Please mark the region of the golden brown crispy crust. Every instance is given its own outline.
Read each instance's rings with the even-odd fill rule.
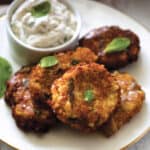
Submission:
[[[99,65],[94,63],[89,63],[91,64],[84,64],[76,65],[78,66],[72,68],[68,71],[60,78],[58,79],[53,83],[51,91],[52,91],[52,98],[51,105],[57,116],[63,123],[67,124],[73,128],[83,131],[87,132],[96,130],[103,123],[107,120],[109,116],[113,111],[118,103],[119,99],[119,88],[117,84],[114,80],[114,79],[109,72],[105,69],[103,65]],[[84,92],[87,90],[92,90],[94,94],[94,98],[95,99],[90,102],[85,101],[84,98]]]
[[[140,49],[139,39],[137,35],[131,31],[129,30],[124,30],[116,26],[106,26],[96,29],[95,29],[86,34],[80,41],[80,46],[88,47],[89,48],[95,52],[95,54],[97,54],[99,58],[98,61],[100,64],[104,64],[108,69],[117,69],[125,66],[137,60]],[[104,50],[108,43],[110,43],[115,37],[126,37],[130,39],[131,40],[131,44],[127,49],[126,51],[118,52],[110,54],[106,54],[105,55]]]
[[[51,98],[51,91],[50,93],[51,86],[54,80],[58,78],[71,66],[81,62],[91,62],[96,61],[97,57],[92,51],[87,48],[78,48],[77,50],[73,51],[68,51],[70,52],[55,54],[59,61],[59,64],[53,67],[49,68],[43,68],[38,65],[31,67],[24,67],[20,70],[8,81],[7,88],[5,96],[5,101],[12,107],[13,117],[14,117],[17,124],[20,128],[27,131],[42,132],[47,131],[55,122],[55,117],[51,109],[47,104],[47,103]]]
[[[33,99],[27,99],[29,100],[25,100],[19,103],[15,106],[12,109],[12,113],[19,128],[20,128],[25,131],[31,131],[41,133],[48,131],[51,127],[55,124],[56,120],[50,107],[47,105],[41,104],[43,105],[35,105]]]
[[[94,62],[97,60],[97,56],[91,50],[87,48],[78,48],[74,51],[69,51],[65,53],[59,53],[55,55],[57,58],[59,62],[56,66],[48,68],[44,68],[40,67],[40,65],[35,66],[32,70],[31,75],[30,85],[30,89],[34,95],[34,97],[37,97],[37,103],[42,97],[42,101],[44,97],[47,97],[49,100],[51,97],[51,91],[50,93],[51,86],[54,80],[58,78],[67,70],[72,66],[76,65],[82,62],[88,63],[93,62]]]
[[[11,106],[15,105],[21,101],[22,101],[22,100],[24,96],[23,96],[26,91],[27,88],[28,90],[29,76],[32,69],[32,67],[24,67],[22,68],[17,72],[15,74],[7,83],[7,88],[5,89],[7,89],[5,93],[5,100],[8,105]]]
[[[47,100],[51,99],[51,91],[50,93],[51,86],[54,80],[60,77],[64,72],[64,71],[55,66],[50,68],[43,68],[39,65],[38,65],[34,67],[31,73],[30,78],[30,90],[32,95],[35,99],[35,102],[39,104],[42,103],[47,103]]]
[[[43,132],[44,132],[51,128],[51,127],[55,122],[55,117],[51,109],[48,105],[44,104],[37,105],[35,102],[36,97],[33,97],[32,93],[31,93],[29,84],[30,80],[30,74],[33,68],[34,67],[24,67],[20,70],[8,81],[7,88],[5,96],[5,100],[11,107],[13,116],[18,126],[19,127],[24,130],[26,131]]]
[[[114,74],[113,72],[114,79],[115,77],[121,89],[121,102],[118,106],[115,111],[111,116],[109,120],[105,123],[101,129],[103,133],[107,136],[110,136],[114,134],[126,123],[132,118],[141,110],[145,95],[141,88],[133,77],[127,73],[123,73],[115,72]]]
[[[55,56],[58,58],[59,62],[59,68],[63,69],[61,70],[66,70],[68,69],[72,66],[76,65],[80,63],[87,63],[96,62],[98,58],[97,55],[95,55],[93,51],[87,48],[83,47],[79,47],[74,51],[69,51],[65,53],[59,53]]]

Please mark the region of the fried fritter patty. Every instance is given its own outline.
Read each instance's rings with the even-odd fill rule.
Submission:
[[[31,93],[26,92],[26,94],[24,94],[24,98],[26,95],[28,98],[28,100],[26,100],[22,101],[12,108],[13,117],[14,117],[17,124],[19,128],[20,128],[26,131],[42,132],[46,132],[47,131],[54,125],[56,120],[54,115],[51,109],[48,105],[44,104],[40,105],[35,105],[33,100],[30,94]]]
[[[89,48],[95,52],[98,56],[98,61],[100,64],[104,64],[108,69],[117,69],[125,66],[137,60],[140,49],[139,40],[138,36],[136,34],[129,30],[124,30],[116,26],[106,26],[96,29],[95,29],[86,34],[80,41],[80,46],[88,47]],[[130,39],[131,41],[131,43],[129,47],[124,51],[120,52],[110,53],[108,54],[104,53],[104,50],[109,43],[115,38],[117,38],[118,37],[125,37]]]
[[[38,97],[46,97],[51,98],[51,91],[50,93],[51,86],[54,80],[58,78],[67,70],[72,66],[76,65],[82,62],[91,63],[89,62],[94,62],[97,60],[97,56],[91,50],[87,48],[78,48],[74,51],[69,51],[65,53],[59,53],[55,55],[57,58],[59,63],[56,66],[48,68],[43,68],[38,65],[37,66],[33,68],[31,75],[30,87],[31,87],[32,93],[32,95],[33,93],[35,98],[36,96],[39,101],[41,99]]]
[[[66,70],[70,68],[72,66],[76,65],[80,63],[89,63],[96,62],[98,58],[96,54],[93,54],[95,53],[91,50],[87,48],[83,47],[80,47],[78,48],[74,51],[69,51],[65,53],[59,53],[55,56],[58,58],[59,62],[59,67],[64,70]]]
[[[127,73],[122,73],[117,72],[113,73],[113,75],[116,79],[121,89],[121,102],[118,106],[114,113],[113,113],[108,121],[104,124],[102,128],[102,132],[107,136],[110,136],[117,132],[120,128],[132,118],[141,110],[145,95],[141,88],[133,77]]]
[[[13,116],[18,126],[19,127],[24,130],[29,131],[40,132],[44,132],[48,130],[55,122],[55,117],[51,109],[48,105],[44,104],[38,105],[35,103],[34,104],[35,98],[36,97],[33,97],[30,91],[30,87],[29,84],[30,80],[30,76],[31,70],[34,68],[30,67],[24,67],[15,74],[9,82],[8,80],[7,88],[6,92],[5,97],[6,102],[10,105],[12,110]]]
[[[31,67],[25,67],[18,71],[7,84],[7,88],[6,92],[5,97],[6,102],[11,106],[12,106],[13,115],[15,119],[17,124],[21,129],[29,131],[42,132],[47,131],[55,122],[55,117],[52,111],[50,106],[46,103],[51,99],[51,91],[50,93],[51,86],[54,80],[60,77],[64,72],[66,70],[73,65],[75,65],[81,62],[91,62],[96,61],[97,57],[92,51],[87,48],[78,48],[78,49],[74,51],[70,51],[66,53],[60,53],[55,56],[59,59],[59,64],[53,67],[47,68],[43,68],[38,65]]]
[[[34,67],[31,73],[30,78],[30,90],[32,95],[35,99],[35,103],[39,103],[37,104],[43,103],[47,103],[47,100],[51,99],[51,91],[50,93],[51,86],[54,80],[60,77],[64,72],[64,71],[60,69],[56,66],[55,68],[55,66],[50,68],[43,68],[39,65],[38,65]]]
[[[58,79],[53,83],[51,91],[52,93],[52,98],[51,105],[57,116],[63,123],[67,124],[73,128],[83,131],[87,132],[96,130],[102,124],[106,121],[115,108],[118,103],[119,99],[119,88],[116,82],[110,73],[105,69],[103,65],[95,64],[96,63],[92,63],[88,64],[81,64],[74,67],[65,73],[62,77]],[[93,95],[93,99],[91,101],[87,101],[84,94],[88,90],[92,91]]]
[[[26,97],[24,97],[24,95],[26,92],[25,88],[26,89],[28,89],[29,77],[30,73],[32,69],[32,67],[25,67],[21,68],[17,73],[16,71],[15,75],[7,82],[7,86],[5,94],[5,100],[9,106],[13,106],[17,104],[21,101],[23,100],[21,99],[26,99]]]

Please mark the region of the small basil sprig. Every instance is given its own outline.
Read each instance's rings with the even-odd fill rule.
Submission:
[[[94,98],[94,94],[92,90],[86,90],[84,93],[84,100],[88,102],[91,102]]]
[[[50,2],[46,1],[44,2],[39,4],[33,7],[32,6],[31,12],[32,16],[37,17],[37,18],[40,17],[44,16],[48,14],[51,8],[51,6]]]
[[[0,96],[1,98],[4,94],[6,89],[6,82],[10,77],[12,73],[12,68],[10,64],[5,58],[1,57],[0,58]]]
[[[75,59],[74,58],[71,62],[72,65],[76,65],[80,63],[80,61]]]
[[[118,37],[114,39],[106,46],[106,48],[104,50],[105,53],[111,53],[124,51],[130,46],[131,42],[132,41],[128,38],[124,37]]]
[[[44,68],[49,67],[51,67],[57,65],[59,62],[56,56],[49,56],[42,58],[40,61],[40,66]]]

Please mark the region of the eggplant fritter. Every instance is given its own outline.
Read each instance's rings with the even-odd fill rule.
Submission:
[[[95,54],[97,54],[99,58],[98,59],[98,63],[103,64],[109,69],[117,69],[125,66],[137,60],[140,49],[139,39],[137,35],[131,31],[129,30],[124,30],[116,26],[106,26],[96,29],[95,29],[86,34],[80,41],[80,46],[88,47],[89,48],[95,52]],[[130,45],[125,51],[112,53],[105,53],[104,50],[109,43],[115,38],[117,38],[118,37],[125,37],[130,39],[131,40],[131,44]]]
[[[66,70],[73,65],[75,65],[81,62],[92,62],[96,61],[97,57],[92,51],[87,48],[78,48],[77,50],[64,53],[60,53],[55,56],[59,59],[59,64],[53,67],[47,68],[43,68],[38,65],[31,67],[25,67],[18,71],[7,84],[7,88],[5,96],[5,101],[11,106],[12,106],[13,117],[15,118],[17,124],[21,129],[29,131],[39,132],[43,132],[48,130],[55,122],[55,117],[51,109],[51,108],[47,103],[51,98],[51,91],[50,93],[51,86],[54,80],[60,77],[64,72]]]
[[[63,123],[67,124],[73,128],[86,132],[94,131],[95,130],[101,126],[108,118],[115,108],[118,103],[120,95],[119,91],[119,87],[114,79],[110,73],[105,69],[103,65],[95,64],[96,63],[92,63],[88,64],[81,64],[74,67],[69,70],[60,78],[56,80],[55,81],[52,86],[51,90],[52,94],[52,100],[50,103],[52,108],[56,114],[56,115]],[[87,92],[87,96],[92,99],[88,102],[85,96],[85,92]],[[86,91],[90,91],[89,93]]]
[[[19,127],[25,131],[29,131],[40,132],[42,133],[48,131],[55,123],[55,117],[53,113],[52,112],[51,108],[47,105],[41,104],[43,105],[34,105],[32,98],[27,100],[23,101],[18,104],[14,107],[12,108],[13,116],[14,117],[16,122],[18,126]],[[26,96],[25,94],[24,96]],[[28,94],[27,96],[29,96]]]
[[[48,105],[44,104],[38,105],[34,103],[35,99],[35,97],[31,96],[30,88],[29,84],[30,80],[30,76],[31,70],[34,68],[30,67],[24,67],[14,75],[10,81],[8,81],[7,88],[5,96],[5,101],[11,106],[12,110],[13,116],[18,126],[19,127],[24,130],[29,131],[40,132],[44,132],[48,130],[55,122],[55,117],[51,109]]]
[[[51,109],[48,105],[44,104],[40,105],[35,105],[33,100],[29,92],[26,91],[26,94],[24,94],[24,97],[28,96],[28,100],[26,100],[22,101],[12,108],[13,117],[14,117],[17,124],[19,128],[23,129],[25,131],[31,131],[38,132],[42,133],[47,131],[54,125],[56,120],[54,115]]]
[[[90,49],[86,48],[78,48],[74,51],[69,51],[65,53],[59,53],[55,55],[57,58],[59,63],[56,66],[48,68],[43,68],[38,65],[34,67],[31,73],[31,77],[30,86],[32,91],[32,95],[33,93],[35,98],[36,96],[39,101],[41,99],[38,97],[42,97],[42,101],[44,97],[48,97],[50,100],[51,96],[51,91],[50,93],[51,86],[54,80],[62,76],[64,72],[70,68],[70,67],[78,64],[83,62],[88,63],[92,62],[96,62],[97,58],[97,57]],[[37,102],[39,102],[38,100]]]
[[[51,86],[54,80],[60,77],[64,72],[64,71],[60,69],[56,66],[55,68],[55,66],[50,68],[43,68],[39,65],[38,65],[34,67],[31,73],[30,78],[30,91],[32,95],[35,99],[35,103],[39,104],[40,105],[42,103],[46,103],[48,102],[46,101],[51,99],[51,91],[50,93]]]
[[[25,92],[28,91],[25,89],[28,89],[29,79],[30,72],[32,71],[32,67],[24,67],[22,68],[17,72],[15,74],[7,83],[7,88],[5,89],[7,89],[5,93],[5,99],[6,103],[10,106],[14,106],[20,102],[24,99],[26,99],[26,97],[24,97]]]
[[[72,66],[76,65],[80,63],[89,63],[96,62],[98,58],[96,54],[91,50],[87,48],[81,47],[78,48],[74,51],[69,51],[65,53],[59,53],[55,56],[58,58],[59,62],[59,68],[61,68],[63,70],[67,70]]]
[[[141,88],[136,81],[132,76],[126,73],[122,73],[116,72],[114,73],[113,74],[114,78],[116,78],[117,82],[119,85],[121,89],[121,102],[118,106],[114,113],[113,113],[108,121],[104,124],[102,128],[102,132],[107,136],[110,136],[114,134],[126,123],[132,118],[141,110],[145,95]]]

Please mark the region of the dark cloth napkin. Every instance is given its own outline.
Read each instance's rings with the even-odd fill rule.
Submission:
[[[0,0],[0,4],[8,4],[12,2],[14,0]]]

